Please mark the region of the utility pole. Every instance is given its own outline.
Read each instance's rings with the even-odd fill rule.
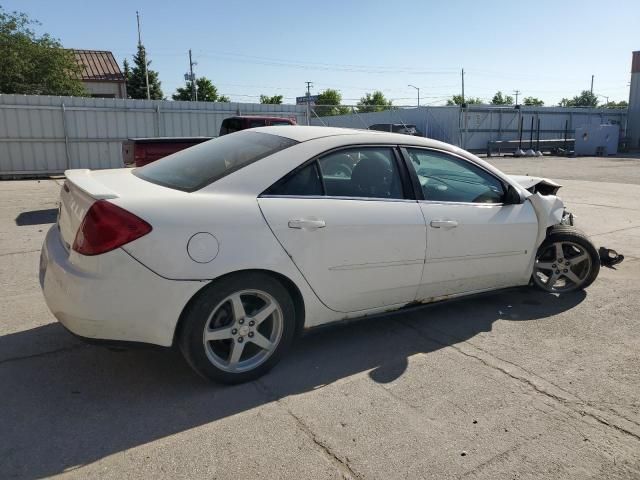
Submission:
[[[590,92],[593,96],[593,89],[594,79],[594,75],[592,75],[591,78],[591,85]]]
[[[143,57],[145,76],[147,96],[147,99],[150,100],[150,92],[148,72],[147,65],[146,55],[146,51],[143,46],[141,40],[141,35],[140,20],[139,13],[140,12],[136,11],[137,22],[138,34],[138,45],[143,53],[144,59]]]
[[[514,90],[515,98],[515,104],[517,107],[518,103],[518,97],[520,94],[521,93],[520,90],[516,90],[518,89]]]
[[[461,72],[462,88],[462,104],[466,103],[465,102],[464,82],[464,70],[463,68]]]
[[[313,84],[311,81],[306,81],[307,92],[306,93],[306,100],[307,120],[307,125],[310,125],[310,89]]]
[[[190,71],[191,93],[191,101],[197,101],[197,92],[195,78],[193,70],[193,66],[198,64],[196,63],[198,62],[193,62],[192,59],[192,52],[190,48],[189,51],[189,59]]]
[[[420,88],[410,84],[408,86],[413,88],[417,90],[417,107],[420,107]]]

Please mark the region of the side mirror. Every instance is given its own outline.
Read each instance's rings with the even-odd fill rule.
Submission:
[[[507,204],[518,204],[522,203],[522,200],[520,195],[516,188],[511,185],[508,185],[507,191],[506,191],[504,199],[504,203]]]

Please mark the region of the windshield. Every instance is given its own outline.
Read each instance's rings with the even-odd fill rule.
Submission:
[[[298,143],[293,140],[283,137],[270,134],[247,131],[242,131],[211,140],[166,157],[140,168],[135,169],[133,174],[144,180],[167,187],[188,192],[196,191],[237,170],[247,165]]]

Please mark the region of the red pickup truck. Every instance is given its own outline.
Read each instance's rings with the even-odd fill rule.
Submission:
[[[211,139],[212,137],[198,136],[200,137],[162,137],[130,138],[123,142],[122,148],[124,165],[140,167],[161,158]],[[296,125],[295,119],[280,117],[252,116],[235,116],[224,119],[219,132],[220,136],[246,129],[265,126],[288,125]]]

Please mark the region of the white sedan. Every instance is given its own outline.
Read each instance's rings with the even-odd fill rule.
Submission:
[[[60,322],[73,333],[94,340],[141,342],[167,346],[178,344],[190,365],[203,376],[223,382],[241,382],[257,377],[273,367],[301,331],[333,321],[366,316],[437,300],[532,283],[550,292],[564,292],[587,287],[597,276],[600,264],[597,250],[583,234],[571,227],[562,202],[552,194],[560,186],[538,179],[509,177],[472,154],[445,143],[399,134],[318,127],[262,127],[214,139],[137,169],[69,170],[61,193],[59,219],[48,232],[41,254],[40,281],[48,306]]]

